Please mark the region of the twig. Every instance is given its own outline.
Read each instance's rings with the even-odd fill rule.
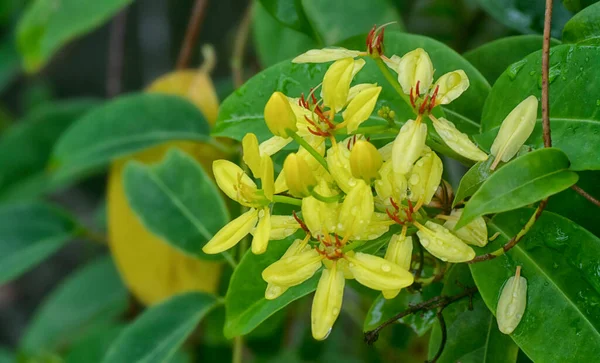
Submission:
[[[184,69],[188,67],[192,52],[197,42],[200,30],[205,14],[205,10],[209,0],[196,0],[190,20],[185,34],[184,41],[180,50],[176,66],[177,69]]]
[[[546,5],[544,27],[542,58],[542,94],[541,98],[542,108],[543,137],[544,141],[544,147],[552,147],[551,131],[549,113],[550,112],[549,105],[549,93],[548,89],[549,85],[548,81],[549,77],[549,59],[550,39],[551,21],[553,4],[553,0],[546,0]]]
[[[232,363],[242,363],[243,361],[243,338],[242,336],[238,336],[234,338],[233,346],[233,350]]]
[[[110,98],[114,97],[121,92],[124,51],[125,33],[126,27],[127,9],[124,9],[118,14],[114,18],[110,26],[109,45],[107,69],[106,95]]]
[[[600,207],[600,201],[594,197],[578,186],[577,185],[573,185],[571,188],[580,195],[582,196],[589,201],[599,207]]]
[[[459,294],[451,296],[438,296],[426,301],[412,306],[408,309],[396,315],[383,323],[373,330],[365,332],[364,339],[368,344],[372,344],[378,339],[379,333],[382,329],[404,317],[421,311],[432,310],[438,308],[443,308],[465,297],[473,295],[478,291],[476,287],[472,287],[465,290]]]
[[[441,339],[440,346],[436,354],[431,360],[427,361],[427,363],[435,363],[441,356],[445,347],[447,339],[447,329],[445,321],[442,312],[443,312],[443,308],[438,311],[436,316],[437,316],[440,326],[442,337],[441,335]]]
[[[243,62],[247,40],[248,38],[252,15],[252,2],[250,2],[245,11],[236,33],[231,63],[231,66],[235,89],[240,87],[244,83],[243,70]]]

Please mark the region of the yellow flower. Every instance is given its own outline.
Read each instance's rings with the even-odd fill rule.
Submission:
[[[354,75],[364,66],[365,61],[361,59],[356,61],[351,58],[345,58],[336,61],[330,66],[324,76],[322,90],[322,96],[324,105],[330,108],[335,113],[339,112],[347,103],[350,88],[350,84]]]
[[[403,232],[402,234],[395,234],[392,236],[388,245],[384,259],[396,264],[404,270],[410,271],[412,255],[413,245],[412,237],[406,237]],[[383,290],[382,293],[385,299],[391,299],[397,296],[401,289],[395,289],[393,290]]]
[[[480,161],[487,161],[488,155],[477,147],[469,138],[467,135],[459,131],[452,122],[449,121],[444,118],[436,118],[431,115],[429,115],[435,129],[445,143],[453,150],[459,154],[471,160]]]
[[[294,63],[322,63],[327,62],[334,61],[346,58],[355,58],[362,55],[366,55],[366,53],[354,50],[350,50],[343,48],[326,48],[322,49],[312,49],[296,57],[291,61]]]
[[[424,226],[417,222],[413,222],[419,230],[417,234],[420,240],[421,245],[430,253],[434,256],[444,261],[455,263],[469,261],[475,257],[475,251],[460,239],[452,234],[449,230],[442,226],[427,220]]]
[[[312,249],[304,240],[296,239],[288,248],[284,254],[281,259],[298,255]],[[282,295],[291,286],[283,285],[279,285],[272,283],[268,283],[265,293],[265,298],[268,300],[272,300]]]
[[[262,273],[262,277],[267,282],[276,285],[290,287],[300,284],[313,276],[316,271],[322,266],[322,262],[323,256],[318,253],[315,249],[309,248],[298,253],[285,257],[268,266]]]
[[[407,53],[402,57],[393,56],[390,60],[386,62],[398,75],[398,80],[405,94],[411,94],[411,89],[416,91],[418,82],[419,95],[427,93],[433,81],[433,75],[434,71],[432,62],[427,52],[423,48],[419,48]]]
[[[368,227],[374,212],[374,206],[373,197],[370,186],[366,184],[363,180],[358,180],[356,185],[346,196],[339,211],[339,222],[337,226],[337,234],[349,237],[354,236],[362,236]]]
[[[444,224],[444,227],[454,232],[454,234],[465,242],[472,245],[483,247],[488,244],[488,235],[486,223],[483,217],[479,217],[458,230],[454,231],[455,226],[462,214],[463,209],[454,209],[451,213],[448,219]]]
[[[269,99],[265,106],[264,113],[265,122],[272,134],[284,138],[288,137],[288,130],[297,131],[296,121],[296,117],[292,109],[286,96],[280,92],[274,92]]]
[[[406,175],[411,169],[416,160],[420,157],[422,152],[425,147],[425,143],[427,135],[427,126],[423,123],[417,122],[413,120],[408,120],[402,127],[393,144],[392,151],[392,155],[393,171],[398,174]]]
[[[371,84],[361,84],[354,87],[362,86],[363,89],[358,92],[355,96],[350,94],[351,88],[350,90],[348,98],[352,97],[342,115],[344,121],[336,127],[339,128],[346,126],[348,133],[352,133],[365,121],[370,117],[375,107],[377,100],[382,88],[380,87],[371,87]]]
[[[286,184],[291,195],[298,197],[306,197],[311,195],[311,191],[317,184],[317,180],[310,167],[303,157],[294,153],[290,153],[286,158],[283,165],[283,171],[285,176]]]
[[[414,277],[411,273],[392,262],[380,257],[359,252],[353,254],[345,254],[349,264],[349,268],[355,279],[363,285],[378,291],[401,289],[410,285],[414,282]]]
[[[503,121],[496,137],[491,147],[491,154],[495,159],[490,169],[494,169],[500,161],[507,162],[514,157],[520,148],[530,136],[535,126],[537,115],[538,99],[533,96],[529,96],[512,110]]]
[[[394,174],[392,161],[390,160],[384,163],[380,170],[380,174],[381,178],[374,183],[375,188],[379,202],[385,206],[390,206],[391,204],[390,198],[392,199],[397,203],[399,203],[406,198],[407,194],[408,181],[404,174]]]
[[[408,186],[411,192],[410,197],[411,201],[418,201],[416,209],[417,209],[424,204],[429,204],[441,181],[443,166],[441,159],[431,150],[418,160],[413,167],[409,178],[408,179]]]
[[[382,158],[377,149],[369,142],[365,140],[358,140],[353,147],[350,154],[350,163],[352,175],[357,179],[361,179],[370,184],[372,180],[379,178],[379,170],[383,163]]]
[[[516,328],[520,322],[525,311],[527,299],[527,280],[520,275],[521,266],[518,265],[515,276],[509,278],[504,285],[497,305],[496,316],[499,329],[503,334],[511,334]]]
[[[315,339],[320,340],[326,339],[330,332],[341,310],[345,280],[343,272],[337,268],[337,263],[333,263],[332,268],[323,271],[319,281],[313,301],[311,312],[311,320],[312,334]]]

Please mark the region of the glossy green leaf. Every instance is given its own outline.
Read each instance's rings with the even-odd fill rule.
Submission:
[[[479,294],[474,294],[472,301],[472,309],[470,309],[470,302],[468,297],[453,303],[444,309],[443,314],[447,329],[447,341],[443,352],[438,361],[440,363],[479,363],[483,362],[506,363],[515,363],[517,359],[518,347],[508,336],[501,333],[498,329],[495,318],[488,309]],[[453,266],[446,277],[446,282],[442,294],[449,296],[461,293],[465,286],[470,287],[475,285],[467,266],[463,264]],[[434,357],[440,347],[441,339],[441,332],[439,324],[435,324],[431,335],[429,347],[429,358]],[[456,281],[461,282],[462,286],[458,285]]]
[[[80,232],[80,228],[76,222],[62,210],[39,202],[27,202],[29,203],[9,204],[0,206],[0,284],[7,282],[32,268],[55,252],[67,242],[76,237]]]
[[[568,21],[563,30],[563,41],[569,43],[577,43],[583,41],[600,37],[600,3],[596,3],[586,8],[577,14],[570,20]]]
[[[269,317],[292,302],[314,291],[317,285],[320,272],[316,273],[313,277],[301,284],[288,289],[283,295],[273,300],[268,300],[264,297],[267,284],[262,278],[261,274],[264,269],[282,256],[293,241],[293,237],[280,241],[271,241],[266,252],[260,255],[255,255],[249,251],[244,256],[235,270],[231,278],[227,292],[225,305],[226,309],[226,320],[224,328],[224,333],[227,338],[248,334]]]
[[[224,201],[219,191],[209,176],[195,160],[180,150],[172,149],[160,163],[153,165],[145,165],[135,161],[129,162],[124,171],[123,183],[129,204],[143,223],[151,232],[181,251],[192,256],[213,259],[218,258],[222,255],[207,255],[202,252],[202,248],[229,220],[228,212]]]
[[[589,6],[595,3],[599,0],[562,0],[563,5],[570,11],[574,13],[576,13]]]
[[[538,201],[566,189],[577,182],[578,177],[575,172],[568,170],[569,161],[563,152],[555,148],[547,148],[534,151],[524,155],[510,162],[490,176],[473,195],[471,199],[467,202],[460,219],[455,228],[458,229],[480,216],[487,214],[502,212],[522,207]]]
[[[408,309],[412,305],[417,304],[430,299],[440,294],[441,288],[440,284],[434,284],[424,287],[423,292],[417,292],[411,293],[404,288],[398,296],[393,299],[386,299],[380,294],[375,300],[371,306],[364,321],[363,331],[370,331],[397,314]],[[412,314],[396,321],[411,327],[418,336],[422,336],[428,332],[436,320],[436,315],[434,311],[428,311],[418,314]]]
[[[304,12],[301,0],[260,0],[256,2],[256,6],[261,8],[279,23],[286,28],[293,29],[294,31],[303,33],[308,36],[314,37],[315,35],[311,25]]]
[[[203,317],[219,303],[214,296],[198,292],[193,292],[175,296],[163,302],[148,309],[121,333],[111,346],[103,361],[107,363],[164,362],[170,359],[193,331]]]
[[[71,179],[88,174],[106,165],[112,160],[158,144],[173,140],[191,140],[208,141],[209,126],[199,109],[181,97],[162,94],[134,94],[121,97],[88,113],[69,128],[59,140],[54,149],[51,165],[55,170],[55,180]]]
[[[494,313],[496,309],[499,291],[507,279],[514,275],[517,265],[522,267],[521,273],[528,281],[526,310],[520,323],[510,336],[534,362],[580,362],[595,361],[600,354],[600,272],[600,239],[564,217],[545,211],[532,228],[519,243],[506,254],[490,261],[470,265],[475,281],[486,304]],[[532,208],[496,215],[489,225],[490,233],[501,232],[500,236],[487,249],[492,250],[505,243],[521,229],[527,219],[535,212]]]
[[[515,0],[478,0],[479,4],[497,21],[512,29],[516,30],[524,34],[535,33],[542,34],[544,26],[545,1]],[[554,37],[560,37],[562,29],[571,16],[570,12],[565,8],[560,0],[554,0],[551,27],[551,35]]]
[[[113,324],[101,327],[95,331],[85,335],[73,343],[69,348],[69,350],[64,359],[65,363],[77,363],[100,362],[106,353],[112,343],[123,330],[124,326],[120,324]]]
[[[46,351],[72,340],[87,329],[97,324],[104,324],[122,314],[127,306],[128,294],[112,261],[109,257],[104,257],[85,266],[75,272],[65,280],[46,299],[35,314],[20,343],[21,348],[26,352],[31,353]]]
[[[64,45],[74,39],[100,26],[106,22],[121,9],[129,4],[134,0],[105,0],[101,1],[91,0],[63,0],[59,2],[51,0],[38,0],[30,2],[17,27],[17,35],[18,47],[24,59],[24,66],[27,71],[34,72],[40,68]]]
[[[291,97],[298,97],[303,93],[307,94],[311,88],[321,83],[329,64],[294,64],[288,61],[284,61],[273,66],[255,76],[222,103],[214,133],[216,135],[241,140],[246,133],[251,132],[256,133],[260,141],[267,139],[270,135],[263,118],[264,105],[273,92],[280,91]],[[478,120],[489,89],[488,83],[473,66],[448,47],[432,39],[420,36],[393,32],[388,32],[385,38],[385,48],[388,55],[395,54],[402,55],[418,47],[428,50],[436,69],[436,77],[449,71],[462,69],[469,75],[471,87],[457,100],[444,109],[447,118],[453,121],[463,132],[474,133],[478,132]],[[366,59],[367,63],[355,78],[355,83],[376,82],[383,87],[376,109],[386,105],[395,111],[398,119],[403,122],[415,116],[411,109],[392,88],[371,59]],[[346,41],[341,45],[353,49],[364,49],[364,36],[359,36]],[[385,122],[375,114],[370,117],[371,122]],[[431,140],[437,145],[444,146],[438,136],[436,140]]]
[[[46,104],[36,109],[13,127],[8,129],[0,138],[0,195],[0,199],[13,199],[34,197],[57,186],[50,183],[48,172],[45,169],[52,149],[56,141],[60,136],[74,121],[99,104],[98,102],[90,99],[80,99]]]
[[[478,162],[469,169],[463,176],[460,181],[453,203],[453,207],[473,195],[493,172],[490,167],[493,162],[493,157],[489,157],[486,161]]]
[[[480,71],[490,84],[493,84],[504,71],[512,64],[520,60],[533,52],[541,49],[543,38],[541,35],[523,35],[521,36],[514,36],[502,38],[485,44],[479,47],[465,53],[464,57]],[[559,45],[559,41],[552,39],[550,45]]]
[[[261,64],[265,67],[271,66],[281,61],[292,58],[310,49],[320,48],[316,41],[307,35],[293,29],[287,28],[273,18],[260,2],[256,2],[253,9],[253,29],[254,41]]]
[[[600,64],[600,53],[597,48],[571,45],[561,45],[553,47],[550,57],[549,87],[550,113],[553,146],[559,148],[567,154],[571,162],[571,170],[600,170],[600,155],[597,151],[597,146],[600,142],[600,113],[598,109],[600,102],[600,87],[596,87],[596,80],[600,79],[600,68],[594,65]],[[485,134],[475,138],[485,147],[490,146],[503,120],[516,105],[530,95],[541,97],[541,52],[536,52],[509,67],[496,82],[484,107],[481,127]],[[532,134],[526,144],[536,148],[543,147],[541,112],[538,112],[538,121]]]

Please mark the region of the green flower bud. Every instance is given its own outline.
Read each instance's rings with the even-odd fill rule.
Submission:
[[[515,276],[509,278],[503,287],[497,307],[496,316],[499,329],[503,334],[510,334],[516,329],[522,318],[526,307],[527,293],[527,281],[524,277],[520,276],[520,266],[518,266]]]
[[[352,175],[356,178],[365,180],[368,184],[374,179],[379,179],[379,174],[378,172],[383,163],[382,158],[378,151],[370,142],[363,140],[358,140],[353,147],[350,154],[350,163]]]

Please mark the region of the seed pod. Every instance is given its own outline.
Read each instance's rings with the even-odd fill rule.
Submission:
[[[372,180],[379,178],[379,170],[383,163],[382,158],[378,151],[370,142],[363,140],[358,140],[353,147],[350,156],[350,163],[352,175],[356,178],[362,179],[366,182],[370,184]]]
[[[317,185],[317,180],[305,159],[295,153],[290,153],[285,159],[283,167],[283,171],[285,175],[286,184],[291,194],[297,197],[306,197],[310,195],[313,188]]]
[[[520,276],[521,267],[518,265],[515,276],[509,278],[506,282],[501,293],[497,308],[496,315],[498,326],[500,331],[505,334],[510,334],[516,329],[522,318],[526,307],[527,293],[527,281],[524,277]]]
[[[293,131],[298,131],[296,123],[296,117],[286,96],[280,92],[274,92],[271,96],[266,105],[265,104],[264,115],[265,121],[267,126],[273,135],[288,138],[287,128]]]
[[[488,237],[487,227],[483,217],[479,217],[458,230],[454,231],[455,226],[462,214],[463,209],[456,209],[451,212],[450,217],[454,217],[446,221],[443,226],[450,230],[458,237],[467,243],[475,246],[484,247],[488,242],[487,235]]]
[[[392,155],[393,169],[396,174],[401,174],[406,175],[411,169],[416,160],[418,159],[425,147],[425,143],[427,135],[427,126],[423,123],[418,123],[413,120],[408,120],[402,127],[393,144],[392,149]]]
[[[429,204],[441,181],[443,166],[441,159],[433,152],[429,152],[415,163],[415,164],[408,179],[408,186],[411,191],[410,199],[413,201],[421,200],[425,204]]]
[[[421,245],[430,253],[441,260],[455,263],[468,261],[474,258],[476,254],[474,250],[460,239],[452,234],[449,230],[442,226],[430,221],[426,221],[425,226],[415,223],[419,230],[417,234],[420,240]]]

